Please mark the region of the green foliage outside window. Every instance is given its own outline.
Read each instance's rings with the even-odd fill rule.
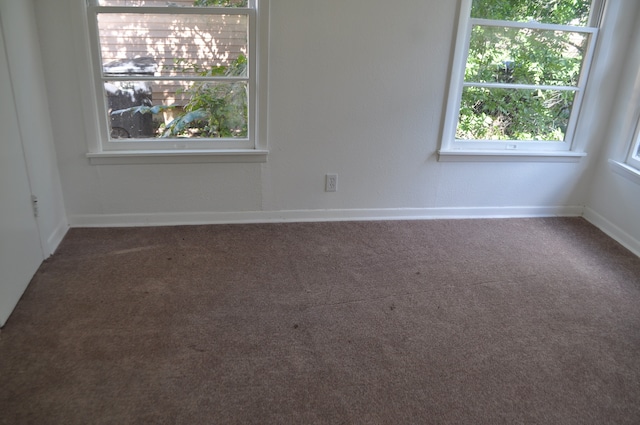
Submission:
[[[586,35],[576,32],[541,30],[475,25],[472,30],[465,74],[465,83],[499,83],[574,87],[578,85],[588,40]],[[575,96],[575,91],[490,88],[472,86],[463,90],[456,138],[466,140],[564,140]],[[586,26],[589,18],[590,0],[473,0],[471,17],[495,20],[544,23],[579,26]]]
[[[199,137],[223,138],[238,137],[247,137],[247,87],[245,82],[237,81],[235,82],[196,82],[183,92],[188,96],[189,100],[183,109],[183,113],[165,126],[163,137],[186,135],[189,129],[194,130]],[[218,76],[237,76],[246,75],[247,57],[241,54],[229,67],[220,66],[201,70],[195,65],[193,69],[201,76],[211,77]]]
[[[246,138],[248,134],[248,91],[247,83],[243,81],[198,81],[192,83],[188,88],[177,92],[185,95],[188,100],[181,108],[176,105],[136,106],[111,112],[112,115],[131,113],[148,114],[156,115],[169,110],[177,112],[177,116],[167,124],[161,124],[157,130],[156,136],[163,137],[236,138]],[[176,60],[176,69],[186,73],[195,74],[200,77],[235,77],[247,75],[247,57],[241,53],[229,66],[202,67],[196,63],[189,63],[182,60]],[[248,0],[194,0],[194,6],[233,7],[248,7]]]
[[[190,87],[181,91],[189,101],[181,107],[174,105],[136,106],[111,112],[112,115],[117,114],[135,113],[156,115],[169,110],[177,111],[177,115],[174,119],[165,125],[160,125],[157,136],[163,137],[237,138],[245,138],[248,134],[248,121],[247,84],[243,81],[196,81]],[[230,66],[218,66],[210,68],[201,68],[196,64],[178,63],[183,72],[194,72],[199,76],[205,77],[228,76],[241,76],[246,75],[247,57],[241,54]]]
[[[525,22],[533,20],[543,23],[566,25],[584,26],[587,25],[590,11],[591,0],[474,0],[472,4],[471,17],[476,18]]]

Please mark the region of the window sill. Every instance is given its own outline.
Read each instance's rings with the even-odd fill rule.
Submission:
[[[231,150],[183,150],[179,151],[173,150],[156,150],[106,151],[94,153],[87,153],[86,155],[92,165],[148,164],[173,164],[196,163],[262,163],[267,161],[268,150],[229,149]]]
[[[588,155],[582,152],[560,151],[514,151],[492,150],[440,150],[438,153],[438,161],[441,162],[579,162],[582,158]]]
[[[635,183],[640,185],[640,170],[623,163],[610,159],[609,158],[609,163],[611,170],[617,174],[626,178],[630,180]]]

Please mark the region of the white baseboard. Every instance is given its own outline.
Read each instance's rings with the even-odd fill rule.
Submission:
[[[453,219],[504,218],[525,217],[582,216],[584,208],[580,206],[560,206],[558,207],[498,207],[454,208],[417,208],[381,209],[314,210],[262,211],[234,212],[169,213],[69,215],[70,227],[126,227],[211,224],[305,222],[348,221],[403,220]]]
[[[622,229],[592,209],[587,207],[586,206],[584,213],[584,218],[629,250],[639,257],[640,257],[640,241],[634,238]]]
[[[53,254],[56,250],[69,230],[69,224],[65,221],[66,222],[61,222],[47,239],[45,248],[47,252],[45,252],[45,256],[47,257]]]

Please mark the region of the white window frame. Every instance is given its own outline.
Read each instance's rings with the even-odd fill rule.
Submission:
[[[626,151],[626,156],[621,155],[616,159],[610,158],[608,161],[611,171],[635,183],[640,185],[640,118],[637,118],[635,128],[632,134],[631,140],[627,143],[628,151]]]
[[[640,119],[636,126],[636,128],[630,149],[627,156],[626,163],[640,172]]]
[[[88,36],[88,46],[91,64],[92,88],[90,96],[94,107],[89,115],[94,115],[95,121],[93,126],[89,125],[96,132],[96,139],[88,142],[89,148],[87,156],[92,164],[184,163],[199,162],[265,162],[268,153],[266,139],[266,103],[267,71],[266,52],[268,41],[268,18],[269,0],[248,0],[248,8],[149,6],[140,7],[132,6],[99,6],[99,0],[84,0],[86,21],[85,32]],[[208,15],[242,14],[247,16],[249,24],[247,77],[231,78],[248,82],[248,137],[239,139],[184,138],[148,139],[111,139],[110,135],[106,101],[104,94],[104,82],[118,80],[134,81],[201,80],[223,80],[216,77],[208,78],[193,77],[145,76],[112,77],[103,75],[97,20],[98,15],[104,13],[129,13],[170,14],[178,12],[182,14]]]
[[[587,154],[575,151],[574,135],[581,110],[585,90],[591,69],[605,0],[593,0],[589,26],[579,26],[547,24],[535,22],[522,22],[481,19],[471,17],[472,0],[461,0],[456,42],[448,97],[442,135],[441,148],[439,152],[439,161],[481,160],[508,160],[512,159],[537,160],[576,160]],[[578,85],[574,87],[494,83],[465,83],[465,72],[473,25],[532,29],[537,30],[554,30],[587,34],[589,38]],[[576,93],[568,126],[564,141],[531,141],[513,140],[509,141],[483,140],[465,140],[455,139],[463,88],[467,86],[501,88],[571,90]]]

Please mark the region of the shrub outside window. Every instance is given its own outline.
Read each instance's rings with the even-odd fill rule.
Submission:
[[[602,5],[601,1],[573,0],[529,1],[524,0],[462,0],[460,21],[444,133],[443,150],[465,149],[516,150],[570,150],[593,55]]]

